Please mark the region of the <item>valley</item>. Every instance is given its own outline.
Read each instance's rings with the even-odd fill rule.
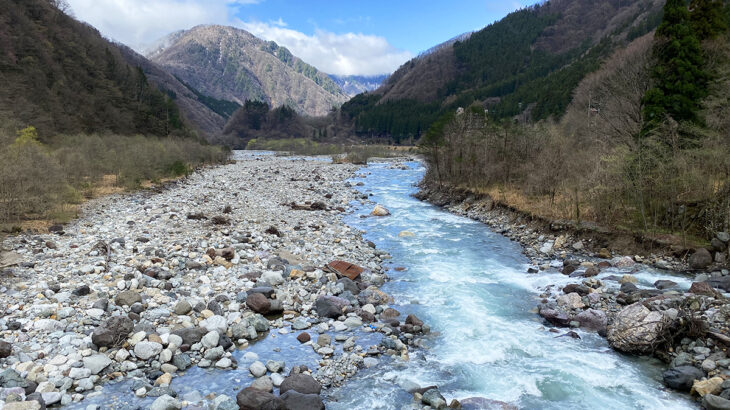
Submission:
[[[493,7],[467,0],[460,8],[431,3],[307,4],[285,1],[188,0],[171,5],[165,0],[0,0],[0,409],[46,409],[446,409],[730,408],[730,3],[722,0],[558,0]]]

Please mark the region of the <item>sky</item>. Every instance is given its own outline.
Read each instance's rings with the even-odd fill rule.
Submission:
[[[141,52],[169,33],[203,24],[218,24],[229,25],[244,29],[261,38],[275,41],[306,62],[329,74],[346,75],[367,75],[388,74],[419,53],[463,33],[477,30],[503,17],[510,12],[536,2],[536,0],[462,0],[458,1],[408,0],[67,0],[75,17],[96,27],[106,37],[125,44]]]

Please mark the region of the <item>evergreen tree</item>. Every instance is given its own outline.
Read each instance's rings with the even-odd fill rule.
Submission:
[[[703,40],[716,37],[720,33],[727,29],[724,11],[723,0],[691,0],[690,5],[692,26],[699,40]]]
[[[690,21],[690,13],[684,0],[668,0],[664,8],[663,20],[656,32],[655,49],[656,64],[653,71],[654,86],[646,93],[644,100],[644,115],[647,126],[644,131],[650,131],[668,115],[677,121],[696,121],[701,99],[707,95],[708,74],[703,70],[704,61],[700,42],[695,34]]]

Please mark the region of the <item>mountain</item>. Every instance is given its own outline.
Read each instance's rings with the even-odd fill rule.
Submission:
[[[330,75],[330,77],[347,95],[351,97],[364,92],[372,91],[380,87],[384,81],[389,77],[386,73],[381,75],[369,76],[347,75]]]
[[[125,60],[122,50],[102,37],[96,29],[65,14],[46,0],[0,0],[0,105],[0,121],[13,120],[23,127],[31,125],[37,128],[41,136],[91,132],[125,134],[168,135],[174,133],[187,133],[176,104],[170,97],[148,82],[147,76],[139,69]]]
[[[160,42],[160,46],[148,53],[147,57],[188,85],[203,94],[221,100],[232,101],[242,105],[248,100],[263,101],[274,107],[288,104],[299,113],[310,115],[325,115],[334,107],[338,107],[349,98],[330,77],[292,55],[290,51],[274,42],[264,41],[241,29],[213,25],[195,27],[189,30],[177,32]]]
[[[354,121],[358,132],[363,135],[378,136],[388,135],[397,140],[419,136],[444,113],[478,103],[497,119],[523,114],[535,120],[561,116],[570,102],[574,88],[585,76],[599,67],[601,62],[617,48],[655,28],[661,19],[663,0],[609,0],[598,2],[587,0],[553,0],[519,10],[467,37],[447,43],[404,64],[378,89],[371,93],[358,95],[342,106],[342,111]]]
[[[177,104],[183,116],[192,127],[200,132],[209,139],[220,134],[231,114],[241,106],[234,102],[216,99],[203,94],[128,47],[119,45],[122,55],[130,65],[141,68],[149,81],[166,94]]]

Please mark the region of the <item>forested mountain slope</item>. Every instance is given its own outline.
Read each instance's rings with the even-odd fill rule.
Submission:
[[[230,101],[218,100],[212,97],[206,96],[177,78],[143,56],[128,47],[121,45],[119,47],[125,59],[130,65],[141,68],[151,83],[169,96],[179,107],[182,115],[191,126],[207,137],[217,136],[221,133],[229,117],[240,105]]]
[[[586,75],[599,67],[601,62],[615,50],[656,27],[661,17],[662,0],[613,0],[597,2],[586,0],[553,0],[517,11],[465,39],[410,61],[397,70],[379,90],[357,96],[343,106],[343,111],[354,120],[359,133],[367,135],[389,135],[398,140],[409,136],[418,137],[441,115],[460,106],[465,107],[475,102],[488,109],[495,118],[503,118],[525,113],[531,120],[561,116],[570,102],[573,90]]]
[[[176,105],[171,98],[150,84],[142,71],[127,63],[119,48],[102,37],[97,30],[66,15],[46,0],[0,0],[0,97],[0,119],[12,120],[23,126],[35,125],[41,136],[59,133],[102,132],[126,134],[166,135],[183,131],[184,125]]]

